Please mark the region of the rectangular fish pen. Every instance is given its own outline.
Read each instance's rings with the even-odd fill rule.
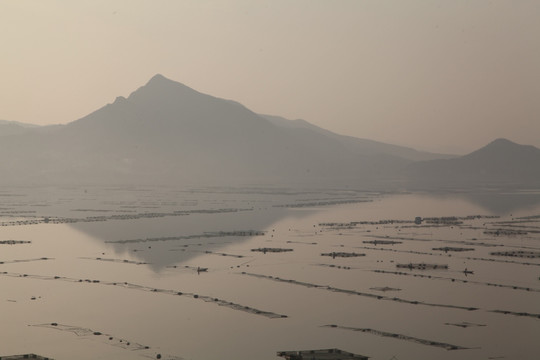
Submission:
[[[355,354],[344,351],[337,349],[322,349],[320,350],[313,350],[291,351],[281,351],[277,353],[277,356],[282,357],[288,360],[366,360],[370,357]]]

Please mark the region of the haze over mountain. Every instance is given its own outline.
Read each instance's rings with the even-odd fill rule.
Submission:
[[[536,151],[527,150],[531,153],[519,162],[512,161],[514,156],[522,157],[524,153],[509,142],[500,140],[478,152],[459,158],[453,156],[420,152],[414,149],[336,134],[301,120],[292,121],[276,116],[258,115],[237,102],[218,98],[198,92],[180,83],[156,75],[149,82],[132,93],[128,98],[118,97],[115,101],[80,119],[65,125],[31,128],[2,137],[0,144],[0,158],[4,171],[1,182],[19,184],[219,184],[244,183],[273,184],[353,185],[385,187],[408,178],[426,183],[439,181],[439,173],[446,180],[453,179],[477,181],[485,178],[475,174],[480,164],[489,163],[483,173],[509,182],[515,179],[500,169],[511,163],[516,169],[513,176],[523,176],[528,179],[538,178],[538,171],[518,169],[531,167],[526,164],[536,164]]]
[[[452,159],[442,159],[418,162],[409,165],[406,170],[407,177],[418,185],[477,185],[518,184],[540,186],[540,149],[530,145],[520,145],[506,139],[497,139],[478,150],[464,156]]]
[[[282,117],[270,115],[260,115],[276,125],[292,129],[307,129],[329,137],[338,141],[352,151],[364,154],[383,154],[394,155],[409,160],[416,161],[458,157],[450,154],[439,154],[415,150],[411,148],[402,146],[388,144],[372,140],[337,134],[325,129],[321,128],[301,119],[293,120],[289,120]]]
[[[131,94],[127,99],[122,97],[83,118],[63,126],[58,126],[46,131],[35,131],[5,138],[0,146],[2,162],[8,170],[2,181],[40,183],[70,182],[105,183],[166,183],[184,181],[215,183],[235,180],[260,182],[295,181],[331,182],[338,181],[371,181],[391,176],[394,170],[410,162],[410,156],[400,157],[395,155],[397,147],[369,141],[347,139],[318,128],[278,126],[234,101],[220,99],[201,93],[156,74],[148,83]],[[411,149],[402,148],[404,153],[417,153]]]
[[[22,134],[26,132],[30,129],[34,129],[39,127],[39,125],[30,124],[18,122],[14,121],[0,120],[0,137],[5,136]]]

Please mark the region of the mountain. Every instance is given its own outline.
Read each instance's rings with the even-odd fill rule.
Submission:
[[[414,149],[407,147],[388,144],[372,140],[337,134],[325,129],[316,126],[302,119],[293,120],[289,120],[279,116],[265,115],[260,115],[275,125],[291,129],[306,129],[329,137],[338,141],[348,148],[349,150],[359,154],[386,154],[400,157],[407,160],[416,161],[439,159],[448,159],[456,157],[455,155],[434,153],[418,151]]]
[[[386,188],[404,185],[418,186],[453,183],[494,183],[523,181],[538,183],[540,172],[538,149],[500,139],[473,153],[462,157],[421,152],[409,148],[336,134],[301,120],[289,120],[275,116],[257,114],[236,102],[207,95],[157,74],[126,98],[122,97],[84,117],[65,125],[34,127],[1,136],[0,146],[1,184],[196,184],[201,185],[280,184],[350,186]],[[0,131],[2,125],[24,127],[20,124],[0,123]]]
[[[525,185],[540,186],[540,149],[533,146],[517,144],[509,140],[500,138],[467,155],[452,159],[444,159],[418,162],[408,165],[404,172],[411,183],[423,186],[442,185],[475,186],[482,185]]]
[[[368,146],[351,145],[355,141],[314,127],[289,127],[279,126],[236,102],[217,98],[197,91],[157,74],[145,85],[135,91],[127,98],[121,97],[85,117],[65,125],[5,137],[0,144],[0,158],[4,171],[0,181],[4,183],[111,183],[198,183],[217,184],[233,182],[271,183],[358,184],[379,182],[383,179],[392,179],[394,171],[410,163],[410,159],[395,155],[395,146],[378,143],[367,152]]]

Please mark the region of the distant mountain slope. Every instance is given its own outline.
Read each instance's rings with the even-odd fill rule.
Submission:
[[[302,119],[290,120],[279,116],[267,115],[260,115],[276,125],[287,128],[307,129],[329,137],[338,141],[344,145],[350,150],[362,154],[383,154],[395,156],[412,161],[417,161],[439,159],[446,159],[455,158],[455,155],[445,154],[440,154],[418,151],[414,149],[402,146],[393,145],[371,140],[358,138],[344,135],[340,135],[314,125]]]
[[[92,183],[176,183],[184,181],[214,183],[233,181],[252,182],[270,182],[360,183],[390,178],[396,170],[411,162],[391,154],[354,151],[341,140],[318,131],[300,128],[288,129],[274,124],[236,102],[206,95],[156,74],[148,83],[131,94],[127,99],[122,97],[83,118],[63,126],[52,127],[48,130],[7,137],[0,144],[0,160],[6,170],[0,181],[63,183],[83,182]]]
[[[487,184],[521,184],[540,185],[540,149],[529,145],[520,145],[505,139],[497,139],[484,147],[467,155],[458,158],[446,160],[436,160],[413,163],[408,166],[406,170],[407,178],[419,184]]]
[[[39,127],[38,125],[23,123],[14,121],[0,120],[0,137],[4,136],[17,135],[25,133],[30,129],[33,129]]]
[[[28,123],[19,122],[15,121],[1,120],[0,118],[0,125],[16,125],[25,128],[35,128],[40,126],[41,125],[37,125]]]

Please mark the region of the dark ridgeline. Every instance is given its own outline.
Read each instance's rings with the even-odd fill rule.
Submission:
[[[351,185],[380,188],[403,185],[407,179],[425,186],[451,181],[462,183],[483,181],[487,178],[495,181],[538,180],[538,148],[522,147],[505,140],[499,140],[472,154],[462,157],[421,152],[409,148],[336,134],[300,120],[291,121],[274,116],[256,114],[237,102],[217,98],[200,93],[182,84],[156,74],[148,83],[131,94],[128,98],[118,97],[114,103],[107,105],[83,118],[65,125],[38,127],[25,127],[21,124],[0,124],[0,162],[4,170],[0,182],[4,184],[190,184],[239,184],[248,183],[273,184]],[[16,129],[10,132],[4,129],[8,125]]]
[[[505,139],[497,139],[482,148],[467,155],[452,159],[442,159],[418,162],[409,165],[405,171],[408,179],[418,186],[461,186],[465,187],[498,185],[511,186],[525,186],[536,187],[540,186],[540,149],[529,145],[520,145]]]

